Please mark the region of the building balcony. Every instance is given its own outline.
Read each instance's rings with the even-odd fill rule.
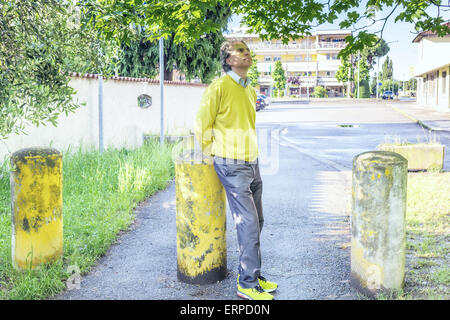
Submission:
[[[273,79],[270,77],[259,77],[258,79],[258,83],[261,85],[269,85],[273,84]]]
[[[324,86],[324,87],[329,86],[342,86],[342,83],[338,82],[337,78],[332,77],[328,77],[318,76],[320,77],[312,76],[299,76],[295,77],[288,77],[287,86],[293,88],[305,87],[306,86],[313,87],[317,85]],[[258,78],[258,83],[263,86],[273,86],[274,80],[270,77],[265,76]]]
[[[318,63],[314,61],[308,62],[283,62],[282,60],[283,69],[288,72],[297,72],[316,71],[317,64]],[[274,71],[274,62],[259,62],[258,61],[257,66],[259,72],[265,72]]]
[[[317,77],[315,76],[299,76],[294,78],[298,79],[296,80],[298,81],[293,81],[290,85],[291,87],[302,86],[308,85],[313,86],[315,85],[317,81]]]
[[[317,67],[319,71],[337,71],[339,67],[340,66],[342,65],[340,60],[338,59],[334,60],[326,60],[318,61]]]
[[[303,76],[300,76],[296,77],[288,77],[287,82],[288,86],[295,87],[304,86],[308,84],[311,86],[315,85],[317,82],[317,77],[315,76],[309,76],[311,77]],[[265,77],[259,77],[257,82],[261,85],[273,85],[274,81],[271,77],[263,76]],[[295,81],[292,81],[293,79],[294,78],[295,78]],[[290,80],[293,82],[288,82]]]
[[[334,77],[319,76],[318,78],[317,76],[317,81],[318,85],[327,86],[335,86],[342,85],[342,83],[341,83]]]
[[[259,43],[257,44],[248,44],[249,49],[254,50],[271,50],[269,51],[278,50],[311,50],[316,48],[315,44],[313,44],[313,43],[309,45],[305,44],[271,44]]]
[[[346,45],[346,43],[344,42],[318,42],[317,49],[343,49]]]

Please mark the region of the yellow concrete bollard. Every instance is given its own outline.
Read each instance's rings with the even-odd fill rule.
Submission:
[[[352,285],[365,294],[375,296],[379,293],[388,293],[402,288],[404,280],[405,266],[405,224],[407,180],[407,160],[399,154],[387,151],[375,151],[359,154],[353,159],[352,198],[352,213],[351,271],[350,280]]]
[[[40,264],[53,261],[61,257],[63,252],[63,226],[62,203],[62,156],[60,152],[54,149],[46,148],[27,148],[15,152],[11,158],[11,174],[12,228],[12,262],[16,269],[38,268]]]
[[[223,280],[226,276],[227,257],[226,234],[226,194],[213,166],[212,158],[206,157],[199,151],[188,150],[175,159],[176,183],[176,219],[177,241],[177,279],[182,282],[196,284],[208,284]]]

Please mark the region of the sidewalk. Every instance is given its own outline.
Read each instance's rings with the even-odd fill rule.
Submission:
[[[407,104],[393,104],[392,107],[394,110],[406,116],[428,130],[437,131],[445,131],[450,132],[450,109],[448,112],[442,111],[428,107],[417,105],[415,103]]]

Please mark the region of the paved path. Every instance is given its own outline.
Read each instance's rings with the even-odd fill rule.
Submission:
[[[359,299],[358,294],[350,287],[348,280],[350,269],[350,226],[349,219],[351,188],[351,159],[358,153],[373,149],[388,135],[398,135],[402,137],[413,137],[423,132],[414,120],[396,111],[387,105],[356,106],[336,105],[310,105],[297,106],[287,105],[271,106],[257,115],[259,133],[275,138],[259,145],[262,176],[264,183],[263,199],[265,223],[261,239],[263,263],[262,269],[263,275],[278,282],[280,288],[275,294],[276,299]],[[175,188],[172,181],[168,188],[145,201],[136,211],[136,220],[130,231],[121,236],[95,268],[81,280],[81,288],[58,295],[55,299],[236,299],[236,275],[238,254],[235,228],[229,212],[227,221],[228,277],[222,282],[204,286],[183,284],[177,281],[176,268]]]
[[[276,299],[352,299],[356,297],[348,283],[349,263],[349,227],[346,201],[350,193],[348,187],[348,176],[289,147],[280,145],[279,169],[276,175],[263,175],[264,187],[263,200],[266,220],[262,235],[263,274],[268,278],[278,281],[280,288],[276,294]],[[229,274],[225,280],[216,284],[203,286],[183,284],[177,281],[176,272],[175,187],[173,181],[168,188],[152,197],[138,208],[136,221],[131,231],[123,235],[94,269],[82,279],[81,289],[69,291],[55,298],[60,299],[238,299],[235,292],[235,285],[238,254],[235,229],[229,211],[227,223],[228,266]],[[344,180],[346,187],[341,188]]]

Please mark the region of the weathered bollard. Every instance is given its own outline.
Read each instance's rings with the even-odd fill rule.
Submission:
[[[58,150],[47,148],[27,148],[15,152],[11,157],[11,174],[10,179],[11,183],[12,221],[12,258],[13,266],[17,269],[37,268],[41,264],[56,260],[62,256],[63,250],[63,227],[62,204],[62,155]]]
[[[213,166],[212,158],[203,156],[201,152],[188,149],[175,159],[176,183],[176,219],[177,241],[177,276],[179,281],[194,284],[208,284],[223,280],[226,276],[227,256],[226,233],[226,194]]]
[[[379,293],[388,293],[399,289],[403,286],[405,267],[405,227],[407,176],[407,160],[399,154],[387,151],[374,151],[360,154],[353,158],[352,187],[352,212],[351,273],[350,278],[351,284],[362,292],[370,296],[375,296]]]

